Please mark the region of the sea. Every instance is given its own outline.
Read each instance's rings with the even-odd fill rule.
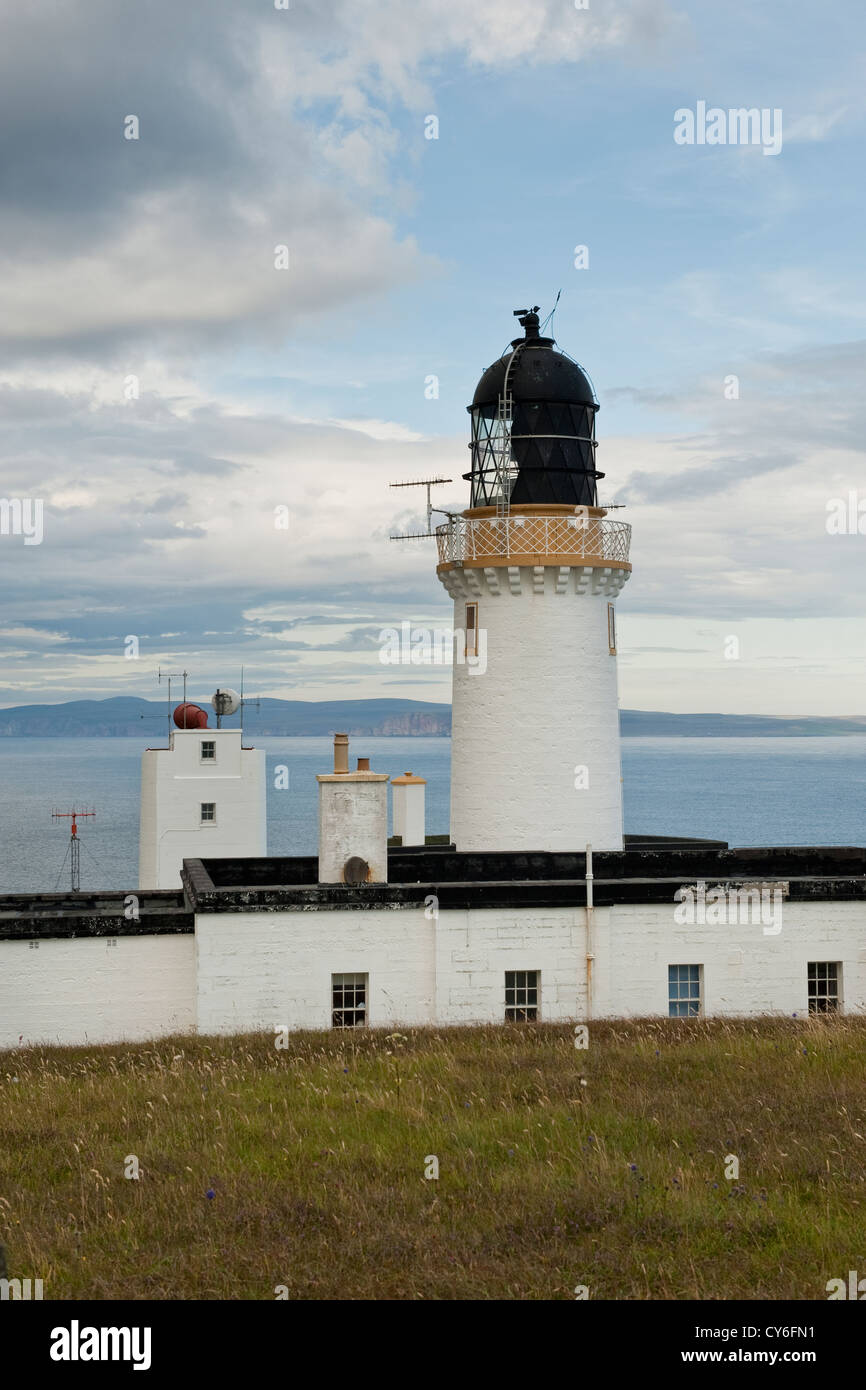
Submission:
[[[622,740],[625,832],[719,838],[733,846],[866,845],[866,735],[855,736],[744,738],[635,737]],[[0,739],[0,892],[58,891],[69,887],[69,819],[52,819],[52,810],[93,809],[97,815],[80,822],[81,889],[131,889],[137,885],[140,763],[146,740],[139,738],[29,738]],[[309,855],[317,852],[317,774],[332,767],[332,741],[328,736],[251,739],[267,752],[269,855]],[[427,833],[448,833],[450,739],[449,738],[354,738],[352,754],[370,755],[372,769],[396,775],[409,771],[427,778]],[[275,770],[279,765],[289,768],[289,787],[277,790]]]

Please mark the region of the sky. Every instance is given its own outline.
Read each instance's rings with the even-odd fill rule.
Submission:
[[[82,0],[3,3],[0,57],[0,447],[3,499],[43,504],[40,543],[8,512],[0,539],[0,705],[159,694],[157,670],[189,670],[195,699],[244,675],[247,692],[291,699],[407,698],[448,701],[449,667],[383,665],[381,631],[392,626],[447,628],[453,617],[429,541],[391,542],[391,533],[426,529],[423,489],[391,490],[389,483],[442,475],[434,504],[455,511],[468,505],[468,405],[479,377],[516,333],[512,309],[559,302],[550,331],[589,372],[598,396],[600,492],[632,526],[633,573],[618,602],[620,702],[625,708],[789,715],[862,713],[866,694],[866,372],[863,145],[866,104],[866,15],[857,0],[816,9],[802,0],[588,0],[306,0]],[[679,143],[675,132],[699,108],[764,110],[781,143]]]

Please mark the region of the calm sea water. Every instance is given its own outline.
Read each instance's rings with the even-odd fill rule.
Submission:
[[[733,845],[849,845],[866,843],[866,736],[736,739],[633,738],[622,741],[626,832],[723,838]],[[0,740],[0,892],[48,890],[68,885],[68,870],[62,868],[68,842],[69,821],[52,822],[50,810],[84,805],[97,808],[97,819],[82,823],[81,888],[128,888],[137,884],[139,777],[144,739],[8,739]],[[266,750],[268,767],[269,854],[287,855],[316,853],[318,772],[331,767],[332,740],[323,738],[257,739]],[[370,755],[373,768],[396,776],[408,770],[427,778],[427,831],[432,834],[447,834],[451,741],[438,738],[364,738],[354,749]],[[273,769],[279,763],[290,767],[290,789],[275,791]]]

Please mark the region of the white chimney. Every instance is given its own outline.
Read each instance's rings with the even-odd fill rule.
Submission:
[[[393,788],[393,834],[400,837],[403,846],[425,845],[425,794],[426,780],[406,772],[402,777],[394,778],[391,784]]]
[[[334,773],[317,775],[319,786],[319,839],[318,882],[323,883],[342,883],[387,882],[387,793],[388,775],[370,772],[368,758],[359,758],[356,772],[348,772],[348,736],[336,733],[334,741]]]

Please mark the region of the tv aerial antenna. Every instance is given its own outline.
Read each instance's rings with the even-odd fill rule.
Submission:
[[[395,541],[403,540],[435,538],[435,532],[431,526],[433,514],[437,513],[451,518],[455,514],[432,506],[431,487],[446,484],[453,482],[450,478],[437,477],[432,479],[394,482],[388,485],[393,488],[418,487],[426,487],[427,493],[426,511],[427,521],[427,530],[423,532],[401,533],[392,535],[388,538]]]
[[[187,704],[187,681],[189,673],[185,670],[181,672],[168,672],[159,667],[158,672],[158,681],[159,685],[165,677],[167,681],[168,692],[167,699],[167,721],[169,738],[172,731],[172,714],[171,683],[172,679],[183,679],[183,703]]]
[[[562,292],[561,287],[558,292],[552,309],[540,326],[540,333],[543,333],[546,328],[548,328],[552,321],[556,311]]]

